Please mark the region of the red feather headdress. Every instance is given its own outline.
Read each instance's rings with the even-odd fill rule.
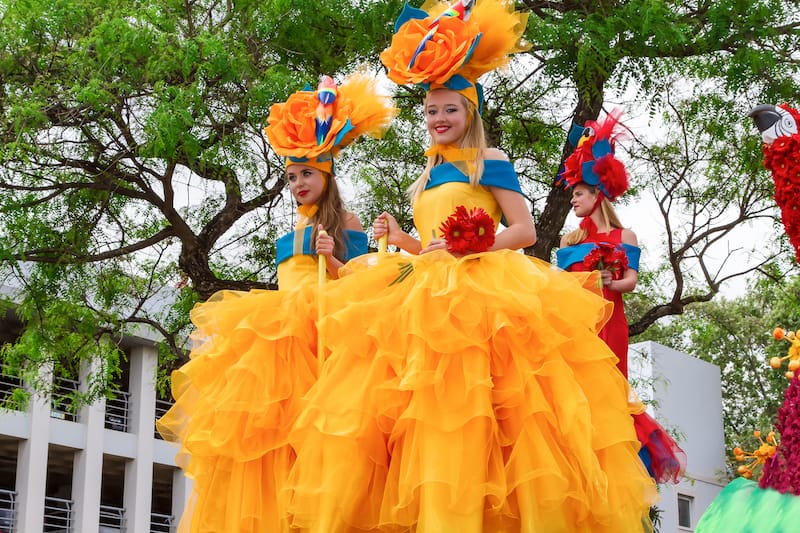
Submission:
[[[588,120],[583,127],[574,123],[568,138],[576,149],[566,160],[557,181],[570,189],[581,182],[598,188],[604,196],[613,201],[626,192],[629,187],[628,175],[624,164],[615,157],[615,143],[624,133],[619,120],[622,110],[614,110],[601,122]]]

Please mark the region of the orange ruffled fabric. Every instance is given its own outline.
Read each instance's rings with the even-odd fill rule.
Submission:
[[[306,284],[295,290],[281,291],[221,292],[193,309],[191,317],[196,327],[193,337],[198,346],[191,351],[190,361],[172,374],[172,388],[175,404],[157,423],[157,427],[166,440],[181,444],[176,461],[194,481],[194,493],[182,519],[179,531],[197,533],[255,533],[286,530],[285,512],[280,505],[278,496],[294,460],[294,453],[288,442],[289,433],[301,409],[303,396],[317,378],[316,343],[316,285]]]
[[[425,3],[420,9],[431,15],[424,19],[412,19],[403,24],[394,35],[390,46],[379,57],[388,70],[388,78],[399,84],[429,83],[441,86],[457,73],[473,83],[481,75],[509,63],[509,55],[530,48],[521,40],[528,18],[527,13],[514,12],[514,3],[507,0],[478,0],[467,21],[454,17],[441,17],[435,36],[426,43],[424,50],[418,55],[412,68],[408,68],[414,53],[430,29],[430,24],[449,7],[450,2],[432,0]],[[478,39],[478,43],[472,50],[472,45]]]
[[[319,380],[309,390],[305,407],[291,433],[290,442],[297,454],[284,495],[291,528],[303,531],[547,532],[638,533],[651,529],[647,512],[657,498],[655,486],[636,454],[639,447],[630,414],[642,406],[628,404],[628,384],[615,366],[616,358],[596,333],[610,311],[603,297],[582,288],[597,281],[553,269],[550,265],[507,250],[457,258],[443,252],[411,257],[395,254],[380,260],[368,255],[347,264],[356,274],[341,279],[326,295],[328,310],[340,307],[322,321],[327,359]],[[397,277],[412,268],[404,281]]]
[[[338,94],[333,106],[333,118],[330,130],[323,143],[317,145],[315,123],[318,101],[315,91],[299,91],[292,94],[285,102],[271,105],[268,124],[264,131],[272,148],[280,155],[312,159],[322,154],[330,152],[335,156],[337,151],[350,143],[362,134],[380,137],[388,128],[397,111],[389,97],[380,95],[377,90],[377,79],[362,73],[356,73],[344,81],[338,89]],[[338,134],[347,128],[351,128],[340,139]]]

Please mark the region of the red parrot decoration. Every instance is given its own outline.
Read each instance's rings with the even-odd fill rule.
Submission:
[[[570,188],[582,182],[598,188],[603,195],[612,201],[616,199],[627,191],[629,184],[627,172],[623,163],[615,157],[615,144],[622,134],[619,121],[621,110],[613,110],[602,122],[588,120],[583,126],[574,123],[567,138],[576,149],[566,160],[557,181]]]
[[[749,115],[754,121],[762,136],[763,144],[764,165],[771,173],[775,188],[775,200],[780,210],[782,222],[791,244],[795,250],[795,257],[800,260],[800,111],[785,104],[777,106],[773,105],[759,105],[752,109]]]
[[[703,514],[695,529],[696,533],[729,533],[733,531],[756,531],[783,532],[796,531],[800,522],[800,449],[800,382],[796,374],[797,367],[790,364],[786,376],[789,381],[775,427],[780,435],[780,441],[773,431],[763,440],[760,431],[754,431],[761,444],[754,452],[746,452],[738,447],[733,450],[738,462],[751,461],[738,467],[740,477],[730,482],[712,502]],[[771,171],[775,187],[775,197],[786,232],[795,251],[795,256],[800,260],[800,127],[800,111],[786,105],[756,105],[749,114],[761,134],[765,168]],[[785,358],[774,357],[769,364],[774,368],[781,368],[783,359],[792,358],[800,346],[800,339],[796,332],[788,333],[777,327],[772,334],[776,340],[788,339],[792,344]],[[752,480],[753,468],[761,465],[761,475],[757,482]]]

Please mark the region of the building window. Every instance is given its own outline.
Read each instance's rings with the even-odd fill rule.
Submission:
[[[692,515],[693,497],[682,494],[678,494],[678,527],[691,528],[692,526]]]

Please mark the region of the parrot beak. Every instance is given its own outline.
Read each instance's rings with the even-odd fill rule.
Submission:
[[[589,127],[585,127],[580,137],[577,142],[576,148],[580,148],[583,144],[593,137],[595,133],[593,128]]]
[[[780,107],[769,104],[755,106],[749,114],[761,134],[762,140],[766,145],[772,145],[777,138],[785,136],[791,136],[798,133],[798,124],[792,115],[786,110]]]
[[[776,106],[769,104],[765,104],[754,107],[747,116],[752,118],[759,132],[763,132],[771,127],[781,119],[781,115],[777,110]]]

